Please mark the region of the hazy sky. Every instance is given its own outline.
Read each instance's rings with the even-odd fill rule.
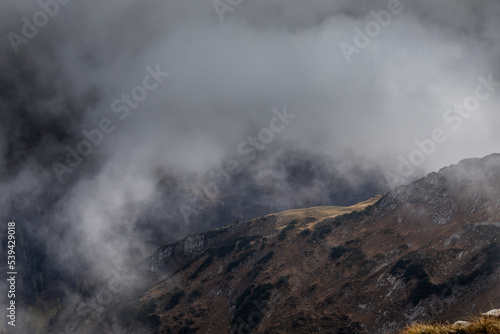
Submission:
[[[111,261],[135,244],[133,223],[148,209],[152,215],[173,215],[160,209],[158,179],[170,184],[186,179],[199,186],[191,192],[210,194],[210,171],[219,171],[234,159],[243,172],[251,170],[254,178],[265,184],[269,173],[273,180],[288,180],[277,160],[291,150],[308,153],[322,162],[341,159],[346,154],[357,157],[367,167],[397,173],[401,157],[422,163],[420,172],[407,172],[408,180],[468,157],[479,157],[498,151],[499,140],[500,72],[500,3],[493,1],[339,1],[313,0],[151,1],[146,3],[132,0],[80,1],[44,6],[36,1],[4,1],[0,6],[0,169],[0,206],[5,209],[1,216],[16,214],[16,207],[32,207],[50,188],[58,204],[45,214],[62,223],[75,223],[74,236],[85,246],[100,244]],[[79,148],[90,155],[66,161],[67,153]],[[418,148],[415,139],[424,142],[429,154],[412,152]],[[118,229],[128,239],[113,241]],[[93,135],[94,145],[84,136],[83,130]],[[311,185],[309,196],[322,195]],[[346,178],[354,178],[346,161]],[[277,186],[290,191],[285,181]],[[433,134],[440,142],[428,143]],[[459,105],[466,103],[471,113]],[[262,156],[252,161],[253,154]]]

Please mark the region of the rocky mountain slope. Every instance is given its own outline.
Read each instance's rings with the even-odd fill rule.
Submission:
[[[84,333],[396,333],[413,321],[438,320],[458,320],[466,315],[490,309],[500,304],[499,276],[500,240],[500,154],[495,154],[481,159],[469,159],[431,174],[411,184],[351,207],[319,207],[281,212],[190,236],[180,241],[161,247],[147,259],[136,266],[122,271],[116,293],[111,293],[111,281],[102,282],[88,292],[88,302],[93,302],[102,287],[108,287],[108,301],[86,313],[77,308],[68,308],[52,322],[49,332],[56,333],[72,322]]]

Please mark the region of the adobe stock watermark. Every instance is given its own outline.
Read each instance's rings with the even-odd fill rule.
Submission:
[[[100,119],[96,128],[88,130],[84,128],[81,132],[83,138],[74,148],[68,144],[65,148],[67,153],[65,160],[61,162],[57,161],[52,161],[52,168],[59,181],[62,182],[64,174],[71,174],[83,162],[85,158],[91,155],[95,149],[99,147],[103,142],[105,135],[109,135],[115,131],[117,125],[110,117],[105,117]],[[111,112],[117,116],[120,122],[126,120],[130,114],[131,110],[137,109],[141,103],[148,97],[149,93],[157,89],[164,79],[169,76],[169,72],[162,72],[159,63],[154,69],[148,65],[145,69],[147,73],[143,78],[141,84],[132,88],[129,94],[123,93],[120,97],[113,100],[110,106]]]
[[[263,128],[254,136],[250,136],[245,140],[240,143],[237,147],[237,151],[239,158],[231,159],[225,166],[225,168],[217,172],[211,171],[208,174],[211,180],[202,187],[204,192],[208,197],[213,198],[217,197],[222,189],[226,188],[231,183],[231,178],[239,175],[243,170],[242,165],[250,163],[257,157],[257,153],[265,150],[267,146],[273,142],[275,135],[283,131],[289,125],[291,120],[295,119],[296,115],[288,113],[286,105],[281,112],[275,108],[271,112],[275,115],[270,119],[268,127]],[[198,205],[195,203],[194,205],[180,204],[179,210],[187,225],[189,222],[189,217],[193,214],[197,214],[201,211],[197,209]]]
[[[411,152],[406,159],[403,155],[398,156],[399,163],[396,172],[389,171],[385,173],[385,177],[390,187],[393,188],[399,185],[409,182],[417,167],[423,165],[427,158],[435,153],[439,144],[445,143],[449,137],[446,130],[442,127],[437,127],[432,130],[429,137],[422,139],[415,139],[415,143],[416,149]],[[464,120],[471,117],[471,113],[479,109],[481,102],[487,100],[495,91],[495,87],[500,87],[500,82],[494,81],[492,73],[486,78],[480,76],[478,79],[479,83],[476,87],[473,94],[468,96],[459,104],[454,104],[452,108],[445,110],[442,117],[451,130],[456,131],[461,128]]]
[[[221,22],[225,20],[224,16],[226,12],[233,12],[236,7],[243,3],[244,0],[214,0],[212,4]]]
[[[7,223],[7,266],[7,280],[8,293],[7,291],[8,304],[7,311],[8,325],[14,327],[16,326],[16,286],[17,278],[16,255],[16,223],[12,221]]]
[[[39,31],[49,23],[50,19],[54,18],[59,12],[60,6],[68,4],[71,0],[39,0],[37,3],[41,9],[32,15],[31,19],[25,16],[21,17],[22,25],[20,29],[20,35],[14,32],[10,32],[6,35],[16,55],[19,51],[20,45],[29,43],[29,41],[38,35]]]
[[[383,28],[385,28],[391,23],[392,17],[402,12],[404,8],[399,0],[389,0],[387,4],[387,10],[382,10],[378,11],[372,10],[369,13],[373,19],[366,23],[363,30],[357,26],[352,29],[356,32],[353,38],[353,45],[342,41],[339,45],[342,53],[348,63],[352,62],[351,57],[355,54],[360,54],[363,49],[369,46],[369,45],[373,39],[379,36]]]

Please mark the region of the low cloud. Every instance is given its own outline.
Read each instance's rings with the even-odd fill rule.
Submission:
[[[415,141],[431,138],[434,128],[443,128],[448,136],[404,182],[467,157],[482,156],[497,151],[500,95],[495,90],[455,131],[442,115],[473,93],[480,77],[500,81],[499,55],[500,7],[496,2],[441,1],[433,4],[400,0],[401,11],[348,62],[341,48],[342,43],[355,44],[356,33],[375,17],[369,13],[388,9],[388,1],[283,1],[244,1],[225,13],[223,22],[210,1],[171,2],[93,1],[59,3],[58,12],[42,20],[40,3],[2,3],[0,73],[0,203],[3,221],[14,215],[52,256],[52,262],[63,268],[74,266],[75,260],[88,264],[94,274],[103,276],[110,265],[120,266],[142,258],[160,243],[176,240],[186,234],[262,214],[301,206],[349,204],[390,188],[384,175],[398,170],[399,156],[407,158],[417,147]],[[281,131],[273,132],[273,139],[250,162],[241,164],[241,171],[214,197],[207,188],[216,173],[227,169],[227,163],[239,157],[238,146],[261,132],[284,106],[295,118]],[[52,163],[67,164],[68,146],[75,151],[92,129],[100,129],[103,135],[75,169],[58,175]],[[157,66],[167,74],[155,89],[142,90],[146,73]],[[36,35],[23,36],[31,24],[38,24]],[[11,32],[27,40],[13,45]],[[132,96],[133,107],[122,100],[123,94]],[[104,133],[102,119],[110,120],[104,128],[116,127],[109,133]]]

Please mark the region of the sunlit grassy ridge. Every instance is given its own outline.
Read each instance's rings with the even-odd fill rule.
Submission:
[[[304,219],[310,217],[315,217],[316,219],[312,221],[313,222],[306,227],[310,228],[322,219],[331,218],[356,211],[361,211],[367,207],[376,203],[383,195],[377,195],[375,197],[351,206],[324,206],[305,208],[288,210],[272,215],[277,215],[277,226],[283,226],[296,219]]]
[[[450,333],[461,334],[495,334],[500,333],[500,318],[494,317],[485,317],[479,316],[470,320],[467,325],[454,325],[450,323],[428,324],[412,324],[400,333],[402,334],[446,334]]]

